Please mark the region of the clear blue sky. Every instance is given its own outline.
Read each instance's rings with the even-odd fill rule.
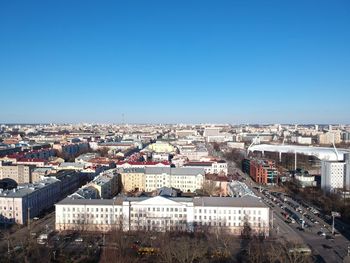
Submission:
[[[209,122],[247,123],[350,123],[350,1],[295,0],[287,1],[250,0],[234,1],[192,1],[188,0],[168,1],[27,1],[1,0],[0,8],[0,122],[106,122],[121,123],[123,113],[127,123],[186,123]]]

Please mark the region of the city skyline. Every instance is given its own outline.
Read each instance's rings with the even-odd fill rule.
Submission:
[[[348,99],[350,95],[350,37],[347,33],[350,18],[348,14],[350,4],[346,1],[329,2],[325,1],[269,2],[252,1],[248,5],[245,1],[214,3],[201,1],[169,3],[154,1],[146,3],[140,1],[134,6],[129,3],[113,3],[71,2],[50,3],[43,1],[32,3],[21,3],[13,1],[0,3],[0,58],[1,123],[79,123],[84,122],[107,123],[258,123],[262,124],[273,123],[350,123]]]

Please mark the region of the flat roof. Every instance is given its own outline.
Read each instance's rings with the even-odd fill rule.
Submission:
[[[164,173],[172,175],[183,175],[194,176],[200,174],[204,175],[206,173],[205,172],[204,168],[200,168],[184,167],[172,168],[174,167],[146,167],[145,169],[145,173],[148,174],[162,174]]]
[[[310,146],[290,145],[277,145],[261,144],[257,144],[259,145],[254,145],[249,148],[249,151],[253,152],[256,151],[278,152],[285,153],[294,153],[303,154],[316,157],[321,160],[330,161],[338,161],[337,153],[334,148],[328,147],[314,147]],[[344,160],[344,154],[350,153],[350,150],[341,149],[337,149],[339,157],[339,161]]]
[[[248,196],[246,197],[237,198],[227,197],[195,197],[194,200],[194,206],[218,207],[254,207],[269,208],[259,199],[254,197]]]

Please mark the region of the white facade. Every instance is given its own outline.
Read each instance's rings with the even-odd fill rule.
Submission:
[[[302,144],[307,145],[311,145],[312,143],[312,138],[310,137],[294,136],[291,137],[291,142],[294,143]]]
[[[227,163],[223,161],[219,161],[219,162],[191,162],[184,165],[185,167],[192,168],[200,168],[204,169],[205,173],[214,174],[222,174],[227,175],[228,173]]]
[[[345,161],[341,162],[328,162],[324,161],[322,162],[321,171],[321,188],[326,191],[332,191],[336,189],[342,189],[344,188],[348,190],[350,189],[350,165],[349,154],[345,154]]]
[[[256,198],[248,197],[238,199],[234,198],[216,197],[174,198],[169,198],[158,196],[154,197],[129,198],[112,200],[90,200],[80,199],[72,200],[67,198],[56,204],[56,230],[60,231],[69,230],[108,231],[119,228],[125,231],[134,230],[165,231],[189,231],[214,230],[220,228],[226,230],[230,233],[239,235],[243,228],[245,222],[248,222],[255,232],[262,232],[268,235],[269,229],[269,208],[264,205]]]
[[[204,169],[196,168],[145,168],[145,191],[152,191],[162,187],[173,187],[179,189],[184,192],[193,192],[203,187],[204,175],[205,177]]]

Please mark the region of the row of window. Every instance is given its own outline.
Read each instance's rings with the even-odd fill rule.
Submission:
[[[195,213],[199,213],[199,214],[203,212],[205,214],[212,214],[210,213],[217,214],[215,213],[222,214],[244,214],[251,215],[249,214],[256,215],[261,215],[261,210],[255,211],[257,210],[246,210],[228,209],[195,209]]]
[[[147,211],[151,211],[156,212],[154,211],[161,212],[170,212],[187,212],[187,208],[176,208],[170,207],[172,208],[166,207],[168,208],[160,207],[150,207],[137,209],[137,208],[130,207],[130,211],[146,211],[147,208]]]
[[[97,208],[91,208],[87,207],[86,210],[86,212],[108,212],[112,213],[113,212],[113,208],[101,208],[95,207]],[[62,209],[63,212],[71,212],[69,211],[76,212],[83,212],[85,211],[84,207],[78,208],[80,207],[75,208],[74,206],[73,208],[67,207],[68,208],[64,207]],[[114,208],[114,212],[122,212],[122,208],[120,207],[118,208]]]

